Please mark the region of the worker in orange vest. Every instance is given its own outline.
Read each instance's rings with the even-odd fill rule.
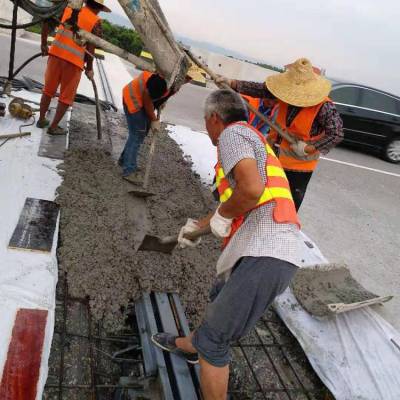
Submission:
[[[140,184],[141,180],[137,168],[137,158],[139,150],[147,134],[150,129],[157,132],[161,129],[161,124],[159,118],[156,114],[156,109],[164,105],[168,98],[177,92],[167,89],[167,82],[160,74],[144,71],[123,88],[123,104],[128,126],[128,138],[118,162],[123,170],[123,178],[134,184]],[[190,80],[189,76],[186,81]]]
[[[72,29],[68,22],[72,15],[72,8],[66,7],[63,14],[61,22],[56,31],[56,36],[49,50],[47,44],[49,30],[49,26],[46,21],[43,25],[41,35],[41,50],[43,56],[49,55],[45,76],[45,84],[43,90],[40,106],[40,115],[37,125],[40,129],[48,127],[47,133],[51,135],[62,135],[67,134],[65,130],[58,126],[68,108],[73,104],[78,87],[83,69],[89,79],[93,79],[93,57],[87,53],[94,54],[95,46],[91,44],[83,45],[77,42],[74,37]],[[98,36],[102,35],[101,19],[97,16],[101,12],[111,12],[111,10],[103,4],[104,0],[87,0],[86,5],[79,11],[77,24],[80,29],[93,33]],[[58,106],[54,118],[52,122],[46,119],[46,114],[49,108],[51,100],[55,95],[60,85],[60,92]]]
[[[268,98],[278,100],[279,108],[276,122],[281,128],[289,133],[294,138],[294,144],[290,144],[287,140],[281,137],[276,131],[272,130],[268,136],[268,141],[278,157],[288,179],[297,210],[299,209],[304,198],[307,186],[318,163],[319,155],[325,155],[343,139],[343,123],[335,106],[328,96],[331,89],[331,83],[315,71],[309,59],[302,58],[287,66],[285,72],[269,76],[264,83],[250,82],[228,79],[222,76],[217,80],[218,84],[225,83],[235,90],[242,94],[258,98]]]
[[[272,121],[275,122],[279,108],[278,103],[275,99],[263,98],[256,98],[242,94],[242,98],[266,117]],[[248,120],[249,124],[255,128],[265,136],[267,136],[270,131],[270,126],[259,118],[259,117],[249,110],[249,118]]]
[[[137,158],[139,150],[149,130],[151,129],[157,132],[161,129],[161,124],[156,112],[155,102],[159,101],[168,96],[167,82],[161,75],[147,71],[143,71],[139,76],[134,79],[123,88],[123,106],[127,121],[128,127],[128,138],[118,162],[123,170],[123,178],[134,184],[139,184],[140,180],[137,169]]]

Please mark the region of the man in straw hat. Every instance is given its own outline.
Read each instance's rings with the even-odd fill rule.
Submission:
[[[40,129],[48,127],[47,133],[51,135],[61,135],[66,134],[65,130],[58,126],[68,108],[73,104],[78,87],[83,69],[89,79],[93,79],[93,57],[89,54],[94,54],[95,46],[91,44],[83,45],[75,40],[71,26],[68,22],[72,15],[72,9],[66,6],[62,18],[62,24],[58,26],[55,38],[49,50],[47,44],[49,30],[49,26],[47,22],[43,23],[41,38],[41,48],[43,56],[49,55],[45,76],[45,84],[43,90],[40,106],[40,115],[37,125]],[[79,28],[93,33],[98,36],[102,35],[101,19],[97,16],[101,12],[111,12],[111,10],[103,4],[105,0],[87,0],[86,5],[79,11],[77,24]],[[48,110],[52,97],[54,97],[59,86],[60,86],[60,92],[57,110],[51,124],[46,118],[46,114]]]
[[[225,83],[238,92],[245,95],[261,98],[273,98],[278,100],[279,110],[276,122],[282,129],[286,131],[295,139],[295,143],[291,144],[274,130],[268,135],[268,139],[286,173],[290,186],[297,210],[299,209],[304,197],[307,186],[321,154],[325,155],[343,139],[343,124],[339,114],[328,96],[331,89],[331,83],[317,72],[308,59],[302,58],[287,66],[285,72],[269,76],[264,83],[231,80],[221,76],[217,83]]]

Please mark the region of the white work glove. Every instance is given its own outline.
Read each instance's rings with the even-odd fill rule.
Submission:
[[[232,80],[221,75],[217,75],[215,82],[216,83],[218,87],[223,87],[224,84],[229,86],[231,88]]]
[[[189,218],[186,223],[181,229],[178,238],[178,243],[181,248],[184,248],[189,247],[193,248],[200,244],[201,240],[201,238],[199,238],[194,241],[184,238],[184,234],[186,233],[190,233],[196,231],[200,229],[197,223],[199,221]]]
[[[153,120],[155,121],[151,121],[151,125],[150,127],[152,131],[157,133],[161,131],[161,121],[159,120]]]
[[[295,143],[290,145],[291,150],[298,156],[301,157],[307,156],[308,154],[305,150],[307,143],[304,142],[299,140]]]
[[[212,233],[218,238],[225,238],[229,236],[231,232],[231,227],[233,220],[233,218],[226,218],[220,215],[219,211],[219,207],[215,212],[210,221],[210,225]]]

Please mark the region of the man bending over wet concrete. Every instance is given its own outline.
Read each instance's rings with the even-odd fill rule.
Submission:
[[[217,263],[217,280],[210,293],[211,300],[201,325],[187,337],[177,337],[168,333],[156,333],[152,338],[154,344],[164,350],[178,354],[191,363],[201,362],[201,389],[206,400],[225,400],[227,395],[230,357],[230,344],[248,333],[278,295],[286,289],[301,263],[299,222],[287,179],[279,161],[261,133],[247,123],[247,113],[245,105],[239,95],[228,90],[217,90],[208,97],[205,104],[205,124],[212,143],[217,147],[218,157],[216,172],[220,204],[215,213],[198,221],[189,219],[179,234],[179,242],[182,247],[195,247],[200,241],[193,242],[184,238],[185,233],[194,231],[209,224],[214,235],[223,240],[223,251]]]
[[[157,133],[161,128],[161,124],[159,118],[156,114],[156,109],[160,110],[165,104],[168,99],[178,91],[167,90],[167,82],[160,74],[144,71],[123,88],[123,104],[128,126],[128,139],[118,161],[123,170],[123,178],[134,184],[140,184],[141,180],[138,173],[137,166],[137,159],[140,148],[150,128]],[[186,83],[191,80],[190,74],[192,70],[189,70]]]

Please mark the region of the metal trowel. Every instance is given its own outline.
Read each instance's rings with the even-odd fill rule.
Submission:
[[[145,251],[152,251],[161,252],[167,254],[171,254],[174,249],[178,243],[178,235],[174,236],[160,237],[150,235],[146,235],[143,240],[138,250]],[[207,235],[211,233],[211,229],[209,225],[203,228],[202,228],[197,231],[189,233],[184,234],[184,238],[191,240],[195,240],[200,237]]]

